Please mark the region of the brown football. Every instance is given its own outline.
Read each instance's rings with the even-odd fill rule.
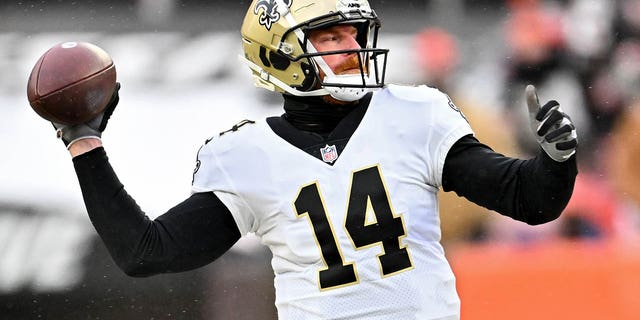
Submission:
[[[116,68],[109,54],[99,47],[93,44],[85,42],[64,42],[56,45],[44,53],[36,63],[29,77],[27,89],[27,96],[32,109],[43,118],[53,122],[69,125],[83,123],[95,117],[103,111],[112,97],[116,84]]]

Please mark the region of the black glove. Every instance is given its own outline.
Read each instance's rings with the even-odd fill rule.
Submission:
[[[68,149],[70,145],[78,140],[86,138],[94,138],[101,139],[101,133],[105,130],[108,121],[119,101],[119,95],[120,83],[117,81],[114,92],[107,106],[103,112],[94,118],[85,123],[74,125],[66,125],[53,122],[52,123],[57,133],[57,137],[62,140],[67,148]]]
[[[578,144],[578,139],[575,126],[569,116],[563,112],[557,101],[553,100],[548,102],[541,108],[534,85],[528,85],[526,89],[526,99],[529,111],[531,127],[537,141],[544,151],[553,159],[558,162],[563,162],[570,158],[576,151]]]

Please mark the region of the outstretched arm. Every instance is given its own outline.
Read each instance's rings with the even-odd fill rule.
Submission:
[[[211,192],[195,194],[156,219],[150,220],[125,190],[109,163],[100,138],[119,100],[118,92],[120,87],[118,82],[111,100],[103,113],[88,122],[74,125],[53,124],[57,133],[71,154],[90,219],[116,263],[127,274],[133,276],[146,276],[159,273],[187,271],[202,266],[214,260],[229,249],[241,236],[231,214],[221,201]]]

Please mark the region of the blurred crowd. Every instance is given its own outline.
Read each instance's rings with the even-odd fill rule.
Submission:
[[[562,216],[552,223],[532,228],[487,211],[451,194],[442,194],[441,216],[444,243],[461,240],[480,241],[511,241],[525,242],[560,238],[573,239],[637,239],[640,232],[640,166],[634,164],[634,156],[640,156],[640,109],[638,97],[640,93],[640,0],[510,0],[505,2],[506,15],[501,25],[501,34],[506,45],[505,56],[501,58],[504,82],[501,86],[502,106],[496,109],[481,105],[476,99],[468,99],[456,85],[455,76],[461,66],[460,39],[444,27],[432,25],[417,33],[414,39],[415,56],[427,84],[438,87],[447,92],[465,113],[480,140],[493,147],[496,151],[509,155],[530,156],[539,150],[530,129],[524,98],[524,87],[528,84],[536,85],[542,103],[552,99],[559,101],[563,109],[576,123],[580,145],[578,153],[579,173],[572,198]]]

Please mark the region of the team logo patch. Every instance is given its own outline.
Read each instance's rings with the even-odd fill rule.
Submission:
[[[328,146],[330,145],[326,145],[326,146],[320,149],[322,157],[322,160],[327,163],[331,163],[335,161],[338,157],[338,153],[335,145]]]
[[[268,30],[270,30],[271,26],[281,18],[280,12],[278,10],[278,6],[279,2],[285,4],[290,9],[293,0],[279,0],[281,1],[273,0],[261,0],[256,3],[254,10],[254,14],[259,16],[258,18],[259,24],[263,25]],[[259,14],[261,8],[263,12]]]

